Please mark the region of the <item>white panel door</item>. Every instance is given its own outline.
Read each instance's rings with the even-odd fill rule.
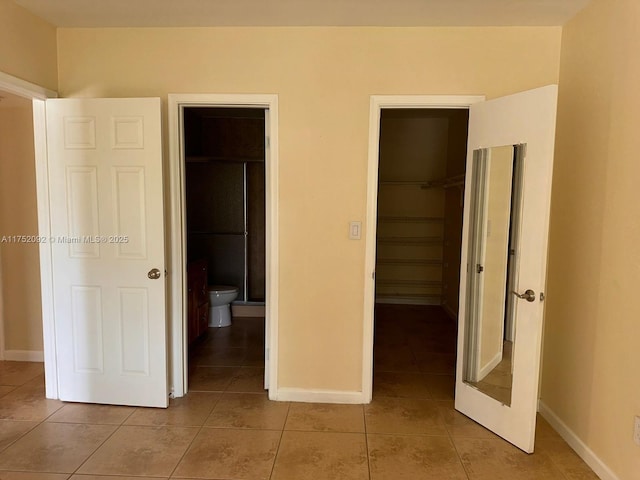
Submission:
[[[472,105],[470,109],[461,273],[455,408],[496,433],[526,452],[533,452],[537,404],[546,272],[548,229],[557,96],[557,86],[553,85]],[[502,308],[509,296],[513,296],[515,317],[512,321],[515,329],[510,367],[512,372],[510,398],[505,400],[491,390],[491,385],[484,390],[474,382],[474,373],[469,373],[483,333],[475,330],[490,322],[490,317],[473,323],[480,311],[473,308],[474,296],[483,295],[477,285],[482,285],[485,291],[489,273],[482,263],[482,248],[472,242],[474,230],[486,240],[497,227],[473,214],[473,186],[482,183],[479,167],[483,161],[490,165],[492,150],[497,161],[499,148],[516,146],[518,167],[513,167],[518,173],[519,181],[513,181],[513,189],[521,192],[518,199],[512,201],[512,206],[518,213],[512,236],[518,240],[517,248],[512,245],[505,247],[505,254],[514,256],[511,284],[511,289],[502,284],[503,297],[493,305]],[[529,299],[515,297],[511,290],[521,294],[531,289]],[[510,377],[507,369],[502,379]],[[500,386],[497,381],[495,391]]]
[[[138,99],[55,99],[46,101],[52,244],[56,350],[60,399],[66,401],[145,406],[166,407],[168,402],[164,240],[160,98]]]

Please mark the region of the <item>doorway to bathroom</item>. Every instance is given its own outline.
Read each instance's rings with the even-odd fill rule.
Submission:
[[[207,107],[186,107],[183,112],[187,274],[187,327],[189,347],[189,382],[191,391],[227,390],[234,391],[263,391],[265,343],[264,322],[265,290],[265,155],[266,143],[265,126],[266,110],[261,108]]]
[[[171,151],[170,176],[172,180],[171,211],[172,264],[174,275],[170,275],[172,293],[172,350],[184,359],[173,367],[172,375],[184,381],[174,381],[174,396],[179,397],[190,391],[262,392],[275,384],[277,370],[268,357],[276,339],[271,334],[277,310],[277,264],[274,257],[277,250],[276,218],[277,210],[277,97],[270,95],[228,95],[170,94],[169,100]]]
[[[381,110],[379,129],[378,189],[375,273],[375,319],[373,397],[379,399],[396,397],[394,402],[412,401],[408,399],[452,400],[454,396],[461,241],[462,237],[463,199],[469,111],[465,108],[390,108]]]

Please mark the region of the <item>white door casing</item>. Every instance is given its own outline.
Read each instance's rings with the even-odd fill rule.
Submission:
[[[472,105],[470,111],[461,266],[458,335],[458,353],[456,375],[455,408],[504,438],[526,452],[532,452],[534,447],[544,303],[539,294],[545,290],[549,217],[557,96],[557,85],[540,88]],[[478,149],[517,144],[527,144],[523,178],[521,219],[519,235],[521,253],[515,283],[518,291],[533,290],[537,297],[533,303],[518,299],[513,360],[513,377],[511,405],[507,406],[481,392],[463,381],[464,363],[464,351],[467,326],[465,320],[467,313],[467,287],[470,227],[470,201],[473,170],[473,152]]]
[[[269,391],[269,397],[273,400],[278,399],[278,331],[279,287],[278,204],[278,96],[274,94],[168,94],[169,157],[168,179],[170,192],[168,197],[170,224],[170,281],[171,301],[170,314],[171,394],[176,397],[181,397],[187,393],[188,367],[186,280],[186,226],[184,172],[184,154],[182,112],[185,107],[210,107],[265,108],[265,221],[265,243],[266,253],[265,276],[266,280],[265,303],[265,374],[264,385]]]
[[[472,105],[484,101],[485,96],[415,95],[374,95],[370,100],[369,137],[367,191],[367,207],[365,233],[364,303],[363,308],[364,313],[362,357],[362,391],[360,392],[359,403],[371,403],[373,387],[373,353],[374,331],[375,279],[378,187],[380,121],[382,109],[467,109]]]
[[[56,359],[58,374],[58,398],[68,401],[164,407],[168,404],[167,377],[167,334],[166,329],[164,239],[160,99],[49,99],[46,104],[50,203],[50,242],[52,265]],[[156,279],[148,278],[148,272],[157,268]]]

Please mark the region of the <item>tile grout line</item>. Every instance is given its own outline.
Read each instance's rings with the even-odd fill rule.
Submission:
[[[285,417],[282,428],[276,451],[274,458],[272,467],[269,476],[269,480],[273,478],[274,473],[276,464],[282,443],[282,441],[284,434],[286,425],[289,415],[291,408],[291,402],[287,402],[287,413]]]
[[[65,407],[64,403],[61,407],[55,410],[41,420],[40,421],[34,420],[21,420],[26,422],[29,421],[37,422],[32,428],[25,432],[4,448],[0,452],[4,452],[5,451],[38,427],[46,422],[46,420]],[[42,376],[44,377],[44,372],[31,378],[26,381],[9,392],[7,394],[11,393],[23,387],[28,383],[36,379],[37,377]],[[45,400],[51,400],[45,397]],[[3,395],[4,398],[7,395]],[[58,400],[52,400],[55,401],[60,401]]]
[[[215,408],[221,400],[224,393],[221,391],[216,400],[213,404],[207,415],[204,419],[201,426],[199,426],[198,430],[191,440],[181,456],[172,470],[167,478],[172,478],[172,477],[187,454],[198,436],[202,431],[208,418],[210,417]]]
[[[464,463],[460,454],[457,446],[451,434],[449,434],[449,437],[457,456],[458,460],[459,461],[468,480],[472,480],[469,473]]]
[[[115,429],[98,445],[96,447],[80,464],[70,475],[68,478],[70,478],[78,472],[86,463],[97,451],[100,448],[122,427],[124,423],[129,417],[134,412],[130,412],[132,413],[124,419],[123,419],[121,423],[117,425]],[[94,425],[92,424],[85,424],[83,425]]]
[[[367,425],[365,411],[365,406],[363,403],[362,407],[362,411],[364,427],[365,440],[365,444],[367,460],[368,476],[369,480],[371,480],[371,462],[369,446],[369,434],[367,429]]]

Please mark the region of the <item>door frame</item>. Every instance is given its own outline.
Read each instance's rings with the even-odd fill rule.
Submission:
[[[47,98],[58,98],[57,92],[0,71],[0,90],[32,100],[36,190],[38,225],[38,236],[48,238],[50,234],[48,175],[48,162],[46,148],[46,117],[45,102]],[[33,351],[20,351],[19,359],[12,356],[11,360],[37,361],[44,361],[46,398],[58,398],[53,296],[52,262],[50,246],[49,242],[39,242],[41,299],[42,303],[43,352]],[[0,351],[3,360],[6,355],[4,335],[0,334]],[[4,320],[0,311],[0,329],[4,332]]]
[[[168,244],[169,286],[168,304],[169,320],[169,353],[172,360],[169,371],[171,392],[175,398],[187,394],[188,366],[187,306],[186,293],[186,226],[183,147],[182,136],[183,128],[182,113],[183,107],[216,107],[261,108],[268,110],[266,125],[268,139],[265,162],[265,212],[266,216],[265,235],[266,253],[265,276],[266,280],[265,303],[265,324],[266,348],[265,388],[269,389],[269,398],[275,398],[278,386],[278,280],[279,276],[278,245],[278,96],[274,94],[168,94],[169,153],[167,198],[170,229],[167,233]]]
[[[378,185],[379,155],[380,121],[382,109],[468,109],[471,105],[485,100],[485,96],[427,95],[371,95],[370,101],[369,136],[366,214],[365,247],[364,292],[363,356],[362,365],[362,396],[365,403],[371,402],[373,387],[373,352],[374,330],[375,282],[376,252]]]

